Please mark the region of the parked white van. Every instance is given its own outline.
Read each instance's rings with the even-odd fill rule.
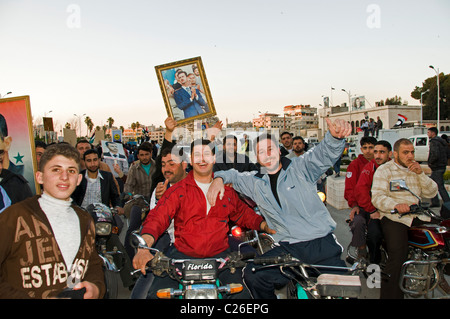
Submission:
[[[425,162],[428,160],[429,150],[429,139],[427,135],[428,134],[420,134],[418,135],[414,135],[409,137],[409,141],[410,139],[414,145],[415,151],[415,160],[418,162]],[[442,132],[444,133],[439,133],[438,136],[440,136],[443,134],[447,134],[447,132]]]
[[[413,143],[415,151],[415,160],[418,162],[425,162],[428,160],[429,148],[429,139],[427,135],[428,134],[419,134],[421,135],[416,135],[409,137],[409,140]]]

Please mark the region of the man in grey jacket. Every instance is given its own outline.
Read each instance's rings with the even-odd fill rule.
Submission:
[[[235,190],[249,197],[256,202],[270,228],[277,232],[273,235],[278,245],[264,255],[275,256],[288,253],[307,263],[335,266],[346,266],[340,257],[343,248],[336,242],[333,234],[336,224],[323,203],[317,195],[316,183],[319,177],[336,162],[343,152],[345,142],[344,138],[350,134],[351,130],[350,124],[342,120],[331,121],[326,118],[329,129],[323,141],[311,151],[300,157],[289,159],[281,156],[276,140],[267,133],[257,138],[255,151],[261,168],[259,172],[248,172],[240,173],[234,170],[215,172],[215,178],[209,190],[207,197],[213,206],[218,195],[222,197],[224,189],[223,184],[232,183]],[[244,274],[244,281],[255,299],[265,299],[276,298],[274,291],[276,286],[285,284],[290,280],[282,275],[278,268],[267,268],[261,271],[251,272],[252,265],[247,265]]]

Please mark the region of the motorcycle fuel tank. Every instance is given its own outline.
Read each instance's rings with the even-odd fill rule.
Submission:
[[[432,224],[426,224],[421,226],[415,227],[411,227],[408,232],[408,238],[409,244],[415,247],[420,248],[425,250],[429,250],[444,249],[447,241],[449,244],[450,234],[449,228],[444,226]]]

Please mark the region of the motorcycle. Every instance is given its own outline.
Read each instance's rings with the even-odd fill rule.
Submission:
[[[268,234],[254,230],[243,230],[237,226],[233,226],[231,232],[232,235],[240,241],[236,248],[238,255],[247,262],[252,260],[255,265],[260,265],[262,266],[251,270],[256,271],[269,267],[279,267],[282,274],[291,279],[287,286],[275,290],[275,294],[282,299],[317,299],[326,298],[330,299],[339,298],[357,298],[361,292],[361,284],[359,274],[366,274],[367,264],[365,260],[359,260],[350,267],[341,267],[317,265],[309,265],[290,255],[277,256],[273,257],[260,257],[266,252],[275,246],[275,242],[272,236]],[[347,271],[355,276],[346,275],[320,274],[319,269]],[[250,260],[242,250],[247,245],[253,247],[256,252],[255,257]],[[249,199],[243,198],[243,200],[259,214],[259,209],[256,204]],[[319,196],[324,203],[326,198],[326,194],[318,192]],[[286,268],[291,271],[285,271]],[[312,274],[309,270],[313,270]]]
[[[250,247],[257,255],[261,255],[273,248],[275,242],[272,236],[268,234],[261,231],[245,229],[241,227],[236,225],[230,224],[230,235],[229,240],[230,246],[232,250],[237,251],[241,254],[241,251],[246,248],[246,246]],[[243,200],[248,206],[254,210],[256,214],[261,215],[260,211],[256,203],[249,198],[241,194],[239,194],[241,200]]]
[[[429,203],[423,203],[420,198],[409,189],[404,180],[395,180],[390,182],[390,191],[408,191],[419,200],[418,205],[410,205],[410,212],[406,214],[422,214],[432,218],[433,222],[419,226],[410,227],[408,231],[408,242],[409,246],[408,259],[402,266],[400,278],[400,289],[407,295],[411,297],[423,297],[427,298],[435,296],[435,290],[444,274],[449,274],[450,252],[450,219],[444,219],[433,212],[429,207]],[[395,214],[399,212],[394,209],[390,213]],[[448,298],[450,296],[444,292],[444,297]],[[400,219],[405,214],[401,214]]]
[[[234,245],[229,245],[240,252],[245,245],[249,246],[256,250],[256,255],[261,255],[273,248],[275,245],[275,241],[272,236],[268,234],[261,231],[244,229],[238,226],[234,225],[230,225],[231,231],[230,230],[231,238],[230,243],[235,240],[239,243]],[[259,208],[254,201],[247,197],[239,193],[240,198],[251,208],[254,210],[256,214],[261,215]],[[319,191],[317,193],[322,202],[325,204],[326,198],[326,193]]]
[[[244,289],[241,283],[232,283],[221,286],[218,281],[218,273],[227,268],[234,273],[238,267],[242,267],[246,264],[236,252],[229,255],[225,258],[179,259],[169,258],[157,249],[148,247],[144,239],[135,231],[133,234],[134,245],[138,248],[150,250],[154,253],[154,257],[149,263],[146,269],[152,271],[154,275],[159,276],[169,275],[173,279],[179,282],[179,289],[167,288],[158,290],[157,297],[161,299],[170,299],[174,298],[191,299],[221,299],[224,294],[235,294],[240,292]],[[142,270],[136,270],[130,273],[134,275]]]
[[[88,206],[87,210],[93,218],[95,223],[96,239],[96,247],[98,254],[103,261],[106,290],[105,299],[117,299],[119,291],[119,282],[122,280],[124,287],[127,287],[133,284],[133,277],[128,273],[131,268],[131,263],[119,238],[119,228],[116,223],[114,218],[115,212],[107,206],[101,203],[93,203]]]
[[[308,264],[303,262],[289,254],[284,255],[267,257],[254,257],[253,262],[257,267],[252,268],[253,272],[259,271],[269,267],[278,267],[283,275],[290,279],[290,281],[286,288],[285,295],[281,297],[288,299],[349,299],[358,298],[361,293],[361,282],[359,274],[365,273],[367,266],[364,262],[357,262],[350,267],[344,267],[320,265]],[[352,275],[342,275],[322,273],[320,270],[329,270],[343,272],[348,272]]]

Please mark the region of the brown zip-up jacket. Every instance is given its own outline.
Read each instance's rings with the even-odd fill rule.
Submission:
[[[124,188],[124,193],[130,193],[133,195],[143,195],[149,200],[151,196],[152,181],[152,177],[156,169],[155,161],[152,159],[150,160],[151,165],[149,174],[147,174],[140,164],[140,161],[137,161],[132,164],[129,169],[127,179]]]
[[[95,246],[95,227],[92,217],[84,210],[73,204],[72,207],[80,218],[81,244],[73,263],[70,273],[61,253],[46,215],[42,210],[38,202],[39,194],[9,207],[0,214],[0,298],[34,298],[41,299],[55,296],[68,286],[72,287],[80,281],[88,281],[96,285],[100,291],[100,298],[105,294],[104,276],[101,259],[98,255]]]

